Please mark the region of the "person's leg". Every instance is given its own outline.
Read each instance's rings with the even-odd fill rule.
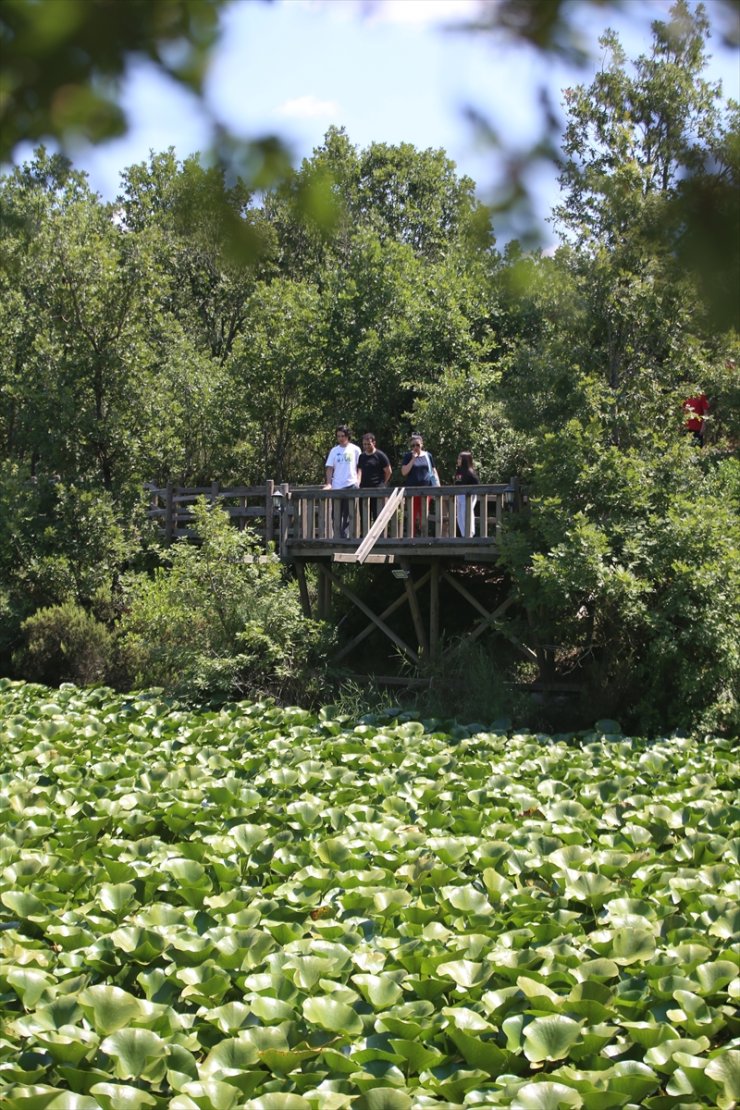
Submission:
[[[465,536],[465,496],[458,494],[456,497],[456,516],[458,532],[460,536]]]
[[[349,538],[349,498],[343,495],[340,502],[340,536],[343,540]]]
[[[412,499],[412,522],[411,535],[412,537],[421,530],[421,496],[414,496]]]

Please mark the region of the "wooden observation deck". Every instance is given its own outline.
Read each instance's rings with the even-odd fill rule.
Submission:
[[[465,634],[473,640],[493,627],[511,638],[501,619],[513,600],[510,596],[490,612],[453,571],[458,566],[495,563],[499,554],[498,543],[507,515],[521,510],[523,500],[517,479],[508,483],[437,487],[328,490],[318,486],[277,486],[272,480],[259,487],[221,487],[216,484],[202,488],[150,487],[150,517],[160,523],[169,542],[192,534],[193,504],[199,496],[221,505],[238,527],[250,526],[296,573],[305,615],[332,621],[332,590],[339,590],[369,621],[362,631],[341,645],[334,661],[343,660],[377,628],[413,665],[438,656],[441,640],[439,590],[443,580],[472,608],[477,619]],[[377,615],[344,580],[341,568],[349,563],[357,566],[386,564],[399,584],[399,595]],[[390,616],[405,604],[409,606],[416,644],[408,643],[389,623]],[[315,613],[305,571],[309,563],[318,571]],[[421,591],[429,589],[426,619],[420,603]],[[518,648],[530,657],[535,654],[514,640]],[[458,527],[458,507],[463,528]]]

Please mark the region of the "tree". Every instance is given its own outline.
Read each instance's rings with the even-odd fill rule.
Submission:
[[[79,175],[60,174],[60,162],[48,158],[42,148],[33,165],[17,170],[0,183],[2,208],[6,216],[2,245],[7,263],[0,278],[22,315],[10,331],[11,344],[3,364],[11,393],[4,417],[8,446],[17,462],[71,479],[99,480],[107,490],[117,490],[138,473],[137,461],[160,414],[156,412],[157,393],[151,389],[152,353],[149,342],[150,312],[157,275],[146,240],[125,235]]]
[[[152,154],[148,164],[141,163],[124,170],[116,213],[126,231],[150,238],[166,282],[162,289],[161,307],[178,320],[196,347],[222,364],[228,357],[235,339],[244,330],[246,305],[257,281],[267,279],[274,270],[275,234],[260,210],[253,205],[252,195],[240,178],[228,186],[223,168],[216,166],[204,167],[196,155],[180,163],[171,147],[166,153]],[[250,248],[246,253],[232,249],[235,241]]]
[[[700,457],[681,436],[681,400],[700,385],[729,406],[737,337],[706,330],[705,307],[693,273],[684,272],[680,259],[682,230],[675,222],[689,173],[703,174],[721,134],[714,91],[700,78],[707,25],[701,7],[692,15],[678,2],[669,24],[656,23],[653,56],[638,59],[632,74],[614,36],[606,37],[612,60],[590,88],[571,91],[563,183],[566,197],[558,212],[568,243],[553,259],[514,259],[503,267],[504,410],[519,433],[530,494],[531,514],[511,523],[503,555],[523,605],[520,637],[534,647],[544,679],[567,673],[585,683],[585,703],[643,729],[697,726],[731,731],[737,725],[738,625],[740,586],[736,573],[737,521],[727,505],[736,481],[736,466],[724,458],[737,438],[737,409],[727,408],[712,450]]]
[[[564,237],[592,251],[602,248],[618,253],[620,268],[637,271],[646,253],[661,263],[669,280],[685,281],[686,269],[709,297],[708,310],[715,326],[737,325],[740,321],[737,298],[728,298],[725,288],[736,277],[740,244],[740,205],[738,201],[738,106],[731,103],[721,110],[721,87],[704,79],[709,23],[702,3],[692,11],[685,0],[675,0],[667,22],[654,21],[652,53],[640,55],[630,68],[616,33],[608,30],[600,40],[606,56],[605,64],[589,87],[579,86],[565,91],[568,120],[563,140],[561,183],[563,198],[554,215]]]

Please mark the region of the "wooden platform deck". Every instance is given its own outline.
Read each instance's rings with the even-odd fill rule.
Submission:
[[[507,515],[521,510],[524,498],[516,478],[507,483],[464,487],[448,486],[419,489],[387,487],[371,490],[327,490],[319,486],[278,486],[272,481],[258,487],[150,487],[150,517],[161,525],[168,542],[192,536],[193,505],[200,496],[223,507],[237,527],[249,527],[295,571],[305,615],[333,621],[332,594],[342,594],[368,621],[361,630],[339,646],[335,661],[344,661],[373,631],[380,631],[413,666],[439,655],[444,633],[440,611],[440,584],[453,591],[459,603],[472,610],[468,635],[472,640],[493,628],[505,635],[530,659],[534,653],[511,637],[502,619],[513,599],[506,597],[490,612],[454,573],[456,566],[495,563],[499,554],[499,540]],[[342,568],[350,563],[356,566],[386,564],[398,582],[398,594],[381,613],[375,613],[347,582]],[[407,604],[414,632],[413,642],[393,628],[389,618]],[[315,584],[310,588],[306,572],[308,563],[318,572]]]

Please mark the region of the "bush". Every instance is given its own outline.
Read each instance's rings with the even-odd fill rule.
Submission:
[[[0,673],[7,670],[22,638],[21,627],[23,620],[39,610],[76,603],[88,610],[99,608],[111,597],[120,568],[133,555],[132,528],[120,525],[118,509],[108,491],[65,484],[50,475],[32,475],[22,468],[10,463],[0,463]]]
[[[152,576],[137,573],[125,579],[126,608],[119,626],[118,641],[126,686],[161,686],[168,694],[200,700],[223,700],[268,695],[283,701],[309,701],[320,696],[324,689],[326,656],[329,643],[326,627],[303,617],[295,584],[284,582],[281,564],[275,555],[259,562],[260,544],[248,533],[234,530],[222,509],[208,508],[203,500],[195,509],[198,544],[184,540],[170,550],[171,565],[159,567]]]
[[[13,656],[15,668],[22,677],[55,686],[68,681],[80,686],[85,686],[104,681],[109,673],[112,638],[107,628],[77,604],[70,602],[38,610],[23,622],[21,631],[26,643]]]

